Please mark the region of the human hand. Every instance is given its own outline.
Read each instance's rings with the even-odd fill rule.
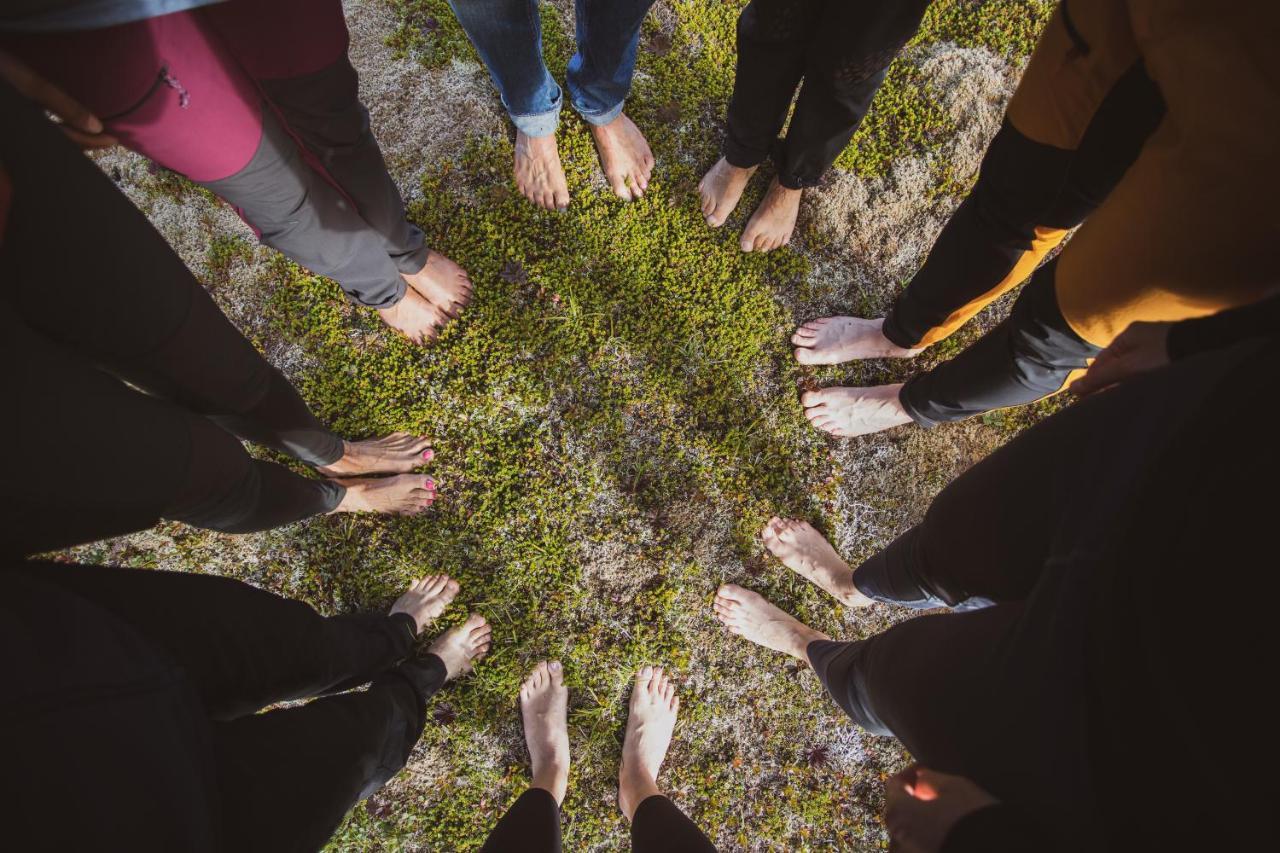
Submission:
[[[118,144],[118,140],[105,133],[102,121],[76,100],[9,53],[0,50],[0,77],[10,85],[20,94],[45,109],[54,117],[66,136],[83,149],[104,148]]]
[[[886,781],[886,797],[885,822],[889,832],[892,850],[902,853],[937,853],[951,830],[960,819],[973,812],[1000,802],[974,783],[963,777],[938,772],[915,764]]]
[[[1097,356],[1085,375],[1073,383],[1069,390],[1078,397],[1084,397],[1129,379],[1140,374],[1170,364],[1167,346],[1169,330],[1173,324],[1166,322],[1146,322],[1138,321],[1131,324],[1106,348]]]

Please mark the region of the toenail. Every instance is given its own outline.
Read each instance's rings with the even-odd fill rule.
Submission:
[[[422,454],[422,458],[425,460],[431,460],[434,456],[434,451],[430,449],[426,449]]]
[[[561,662],[552,662],[550,668],[554,671],[559,671],[561,668]]]

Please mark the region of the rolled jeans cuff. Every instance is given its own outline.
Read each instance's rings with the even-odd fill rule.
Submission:
[[[575,109],[584,120],[589,124],[596,126],[600,126],[607,125],[619,116],[624,111],[625,101],[620,101],[619,103],[603,111],[589,112],[575,105]]]
[[[533,138],[538,138],[552,135],[556,132],[559,122],[560,102],[557,101],[556,107],[552,110],[543,113],[530,115],[519,115],[508,113],[517,130],[527,136]]]

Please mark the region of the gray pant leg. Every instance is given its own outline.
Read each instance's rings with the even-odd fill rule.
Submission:
[[[263,135],[257,151],[244,169],[229,177],[201,184],[241,210],[247,221],[260,231],[262,241],[314,272],[334,279],[355,302],[372,308],[387,308],[402,299],[407,285],[386,250],[384,238],[360,215],[351,201],[304,161],[301,151],[269,107],[263,106]]]
[[[386,167],[382,153],[370,127],[368,112],[359,101],[357,73],[344,55],[339,61],[320,71],[295,78],[259,81],[271,100],[281,111],[289,127],[317,157],[330,176],[354,202],[361,217],[382,237],[386,253],[402,273],[416,273],[425,265],[428,252],[422,231],[407,220],[402,198]]]

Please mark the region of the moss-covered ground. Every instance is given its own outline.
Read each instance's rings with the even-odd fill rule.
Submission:
[[[1051,406],[995,415],[981,422],[838,443],[809,429],[796,399],[799,388],[850,381],[894,381],[914,368],[899,363],[801,370],[786,343],[795,323],[835,309],[882,312],[897,285],[873,285],[855,238],[836,237],[806,208],[795,247],[765,256],[741,254],[735,238],[764,185],[756,180],[736,217],[720,232],[704,226],[694,187],[715,158],[733,77],[736,0],[662,0],[646,21],[630,113],[649,138],[660,166],[644,200],[626,205],[607,193],[586,128],[567,110],[559,139],[574,201],[563,215],[538,211],[517,195],[510,179],[510,138],[478,133],[451,156],[423,164],[410,212],[434,246],[467,267],[477,286],[475,303],[432,346],[418,349],[389,333],[371,312],[346,303],[334,283],[308,274],[208,218],[198,271],[229,312],[291,374],[317,412],[348,438],[408,429],[433,435],[441,499],[428,514],[410,519],[324,517],[258,536],[228,538],[168,523],[149,533],[78,550],[79,558],[229,573],[332,612],[383,609],[412,576],[448,571],[463,587],[445,625],[476,609],[495,625],[495,646],[475,673],[435,698],[426,731],[406,771],[347,818],[332,843],[336,849],[474,850],[528,778],[514,696],[530,664],[551,655],[565,662],[570,689],[574,769],[564,811],[566,850],[625,849],[627,832],[614,804],[616,768],[630,676],[641,663],[662,663],[680,675],[684,705],[663,785],[724,850],[882,849],[888,845],[880,820],[883,778],[909,760],[896,741],[863,736],[824,696],[812,673],[718,631],[708,607],[717,584],[732,579],[758,589],[821,629],[846,637],[864,636],[905,615],[885,607],[854,617],[765,557],[756,534],[770,514],[800,514],[832,532],[850,560],[865,556],[913,521],[949,478]],[[897,163],[920,161],[932,175],[929,191],[910,201],[939,221],[974,175],[953,170],[943,157],[966,119],[947,110],[923,59],[940,51],[976,51],[1017,71],[1050,8],[1044,0],[937,0],[837,166],[849,183],[886,188]],[[476,59],[444,0],[391,0],[386,42],[400,59],[431,69]],[[558,77],[572,49],[570,5],[542,4],[547,62]],[[140,177],[135,194],[156,208],[209,201],[164,175]],[[981,330],[981,321],[927,355],[926,362],[955,352]]]

